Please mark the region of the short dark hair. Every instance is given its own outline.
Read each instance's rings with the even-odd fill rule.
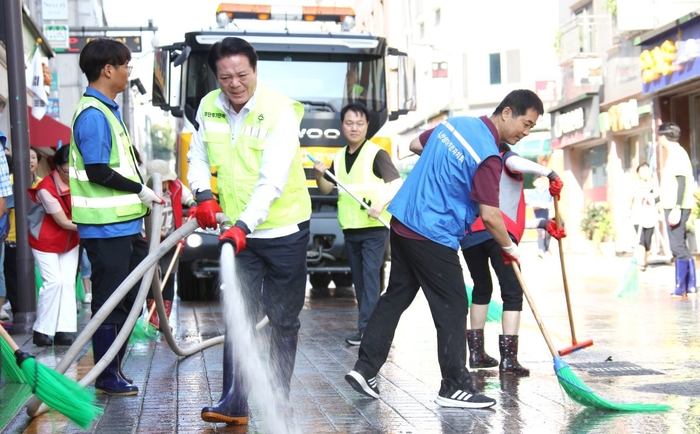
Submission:
[[[680,139],[681,133],[681,129],[676,123],[672,122],[664,122],[659,126],[658,131],[658,136],[664,136],[671,141],[676,142]]]
[[[87,43],[81,51],[79,58],[79,64],[80,68],[90,83],[97,81],[99,79],[102,69],[108,64],[116,66],[124,64],[131,60],[131,52],[126,45],[116,40],[108,38],[96,38]]]
[[[644,162],[640,164],[639,165],[636,170],[637,174],[640,170],[641,169],[646,166],[646,167],[650,167],[648,163]]]
[[[349,110],[357,114],[364,114],[365,118],[369,121],[369,113],[367,109],[363,104],[357,102],[353,102],[348,104],[341,109],[340,116],[341,122],[343,122],[346,114]]]
[[[511,110],[514,117],[524,116],[527,113],[528,109],[535,109],[539,115],[543,115],[544,111],[543,104],[540,98],[532,91],[525,89],[519,89],[511,92],[506,96],[495,110],[494,109],[493,115],[499,115],[506,107],[510,107]]]
[[[55,166],[58,166],[69,163],[69,146],[65,145],[57,149],[53,157],[53,162]]]
[[[217,75],[217,63],[220,59],[234,55],[241,54],[245,55],[247,57],[252,68],[256,70],[258,57],[257,53],[251,44],[242,38],[234,37],[226,37],[213,45],[209,51],[207,59],[207,63],[214,74]]]

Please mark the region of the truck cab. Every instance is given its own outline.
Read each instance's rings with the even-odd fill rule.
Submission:
[[[337,286],[350,286],[352,281],[342,233],[337,218],[337,192],[322,196],[316,186],[309,154],[330,166],[334,155],[346,143],[341,132],[340,109],[349,102],[362,102],[370,113],[368,138],[372,138],[388,120],[415,108],[414,88],[415,74],[412,62],[405,54],[388,47],[385,38],[352,32],[290,31],[289,19],[296,16],[290,11],[283,13],[270,6],[222,4],[217,11],[218,29],[188,32],[184,36],[184,42],[156,49],[154,72],[153,104],[179,117],[176,148],[178,176],[186,182],[187,172],[186,154],[196,125],[195,116],[201,99],[218,86],[214,75],[207,65],[206,58],[211,46],[226,37],[235,36],[245,39],[253,45],[259,57],[257,66],[258,82],[275,89],[303,104],[305,113],[301,122],[299,138],[309,191],[312,200],[311,235],[307,253],[307,264],[310,281],[314,288],[323,288],[333,279]],[[215,231],[199,231],[189,237],[183,250],[178,275],[178,293],[183,300],[214,299],[215,285],[206,285],[204,279],[216,277],[218,270],[218,251]],[[294,7],[300,21],[308,23],[321,20],[347,28],[355,17],[351,8]],[[230,24],[248,20],[267,21],[276,16],[284,16],[285,20],[278,30],[243,30],[242,26],[230,28]],[[394,104],[396,110],[389,112],[388,94],[389,80],[398,81],[399,96]],[[392,57],[397,66],[392,78],[387,63]],[[212,168],[212,191],[216,194],[216,173]],[[386,149],[391,154],[390,141]]]

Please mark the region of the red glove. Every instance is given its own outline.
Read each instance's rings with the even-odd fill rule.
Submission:
[[[548,224],[545,229],[551,236],[558,240],[562,240],[561,239],[566,237],[566,233],[564,227],[557,227],[557,225],[555,221],[550,220]]]
[[[188,209],[187,218],[189,220],[193,218],[195,218],[197,211],[198,208],[196,204],[192,204]]]
[[[201,228],[216,228],[217,226],[216,214],[223,212],[221,208],[217,202],[213,199],[209,199],[201,202],[196,208],[195,212],[195,216]]]
[[[550,184],[549,189],[550,195],[559,199],[560,194],[563,187],[563,183],[556,173],[553,171],[547,176]]]
[[[240,228],[236,226],[233,226],[225,232],[218,238],[220,245],[224,242],[229,242],[233,244],[236,255],[242,250],[245,249],[246,243],[246,238],[247,234]]]

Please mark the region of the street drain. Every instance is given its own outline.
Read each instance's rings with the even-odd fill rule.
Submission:
[[[607,376],[619,376],[642,375],[664,375],[664,373],[650,369],[645,368],[630,362],[594,362],[590,363],[570,363],[570,366],[575,369],[585,371],[592,375]]]

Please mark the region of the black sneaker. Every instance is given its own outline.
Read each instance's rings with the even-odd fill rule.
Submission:
[[[357,333],[349,336],[345,339],[346,343],[352,346],[359,346],[361,343],[362,335],[363,337],[362,333],[359,332]]]
[[[496,403],[495,399],[490,398],[484,395],[478,394],[470,385],[462,389],[452,386],[443,380],[439,394],[435,401],[439,405],[443,407],[453,407],[479,409],[491,407]]]
[[[354,390],[360,393],[365,395],[376,399],[379,398],[379,390],[377,386],[376,377],[366,379],[363,375],[356,371],[352,370],[347,374],[345,376],[346,381],[352,386]]]

